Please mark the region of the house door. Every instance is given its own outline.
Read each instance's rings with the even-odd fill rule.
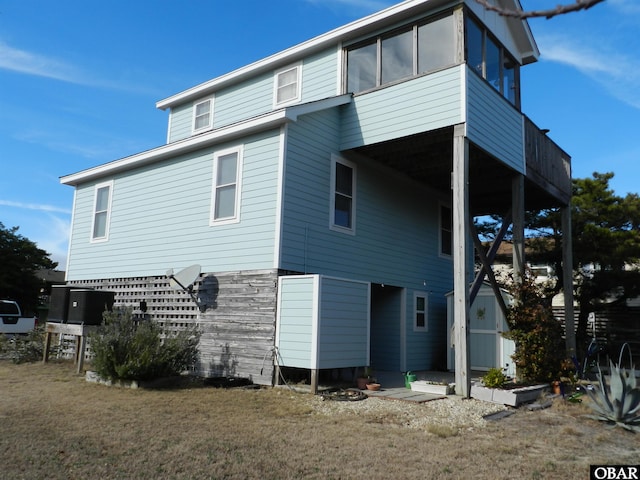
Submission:
[[[371,309],[370,352],[371,364],[375,370],[401,372],[401,320],[402,288],[371,284]]]
[[[494,367],[499,367],[501,362],[498,357],[500,350],[499,342],[501,337],[499,331],[500,327],[496,309],[497,309],[495,298],[489,295],[478,295],[470,309],[470,360],[471,368],[475,370],[487,370]]]

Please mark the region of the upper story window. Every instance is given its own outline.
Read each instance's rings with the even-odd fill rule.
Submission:
[[[353,163],[335,156],[332,159],[332,165],[331,184],[332,188],[331,197],[331,221],[330,225],[332,229],[348,233],[355,233],[356,169]]]
[[[239,209],[242,163],[242,148],[236,148],[222,151],[214,153],[213,171],[212,202],[210,224],[214,225],[239,222]]]
[[[394,32],[371,39],[348,48],[346,52],[346,77],[345,87],[346,91],[356,93],[408,78],[455,64],[456,41],[453,16],[448,15],[423,23],[415,24]]]
[[[467,63],[472,70],[483,78],[514,105],[519,107],[519,67],[515,60],[497,41],[489,32],[467,15],[465,25],[466,39],[465,43],[466,59]]]
[[[451,256],[453,248],[452,246],[453,242],[453,231],[452,233],[453,226],[452,209],[448,206],[441,204],[440,207],[440,246],[439,250],[441,255]]]
[[[301,65],[296,65],[277,72],[276,71],[274,82],[274,106],[279,106],[300,101],[301,93]]]
[[[98,242],[108,240],[110,218],[111,216],[111,201],[113,185],[112,181],[96,185],[95,188],[92,227],[91,242]]]
[[[213,110],[213,99],[206,99],[206,100],[195,103],[193,109],[193,127],[192,129],[194,133],[212,128]]]

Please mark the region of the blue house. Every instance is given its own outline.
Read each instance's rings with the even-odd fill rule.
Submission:
[[[520,68],[537,60],[539,53],[526,21],[498,16],[471,0],[408,0],[157,102],[156,107],[169,112],[166,145],[62,177],[60,182],[75,188],[67,277],[68,284],[116,291],[116,305],[146,308],[148,316],[173,330],[196,322],[203,331],[197,373],[205,376],[236,375],[249,377],[258,384],[273,384],[280,375],[306,371],[314,387],[325,372],[343,372],[369,365],[387,371],[445,369],[448,355],[447,292],[453,291],[456,316],[456,373],[463,384],[468,366],[468,311],[473,299],[473,217],[498,213],[521,232],[525,210],[543,207],[568,207],[571,191],[570,158],[520,111]],[[172,288],[165,272],[199,264],[202,270],[194,286],[197,303],[183,290]],[[519,0],[499,0],[507,8],[519,8]],[[487,251],[485,269],[490,276],[491,254]]]

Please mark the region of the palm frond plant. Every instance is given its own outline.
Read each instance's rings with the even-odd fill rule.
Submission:
[[[631,361],[629,371],[622,366],[622,355],[625,348],[630,348],[626,342],[621,349],[618,365],[609,359],[610,374],[608,385],[599,366],[597,375],[598,387],[587,388],[586,391],[591,400],[589,405],[595,414],[588,417],[605,422],[614,426],[619,426],[634,432],[640,432],[640,389],[637,384],[635,368]]]

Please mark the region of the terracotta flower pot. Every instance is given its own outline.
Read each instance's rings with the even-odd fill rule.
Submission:
[[[378,383],[369,383],[365,385],[367,389],[373,391],[378,391],[381,387],[382,386]]]
[[[367,386],[368,378],[364,377],[358,377],[356,380],[358,389],[363,390],[367,388]]]

